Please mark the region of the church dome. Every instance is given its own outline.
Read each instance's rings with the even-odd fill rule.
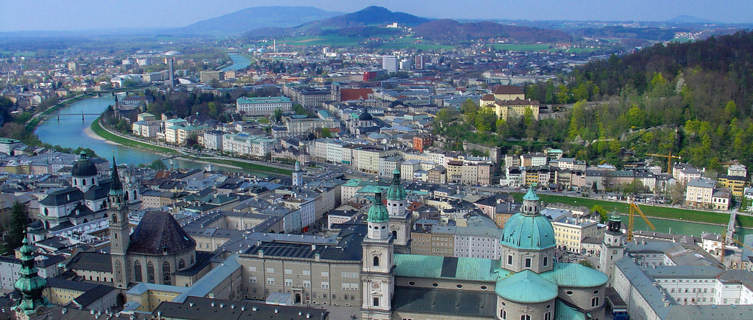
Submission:
[[[371,114],[366,111],[365,111],[359,115],[358,119],[361,121],[369,121],[373,120],[373,118]]]
[[[532,250],[540,250],[550,248],[555,246],[555,239],[553,227],[548,218],[539,214],[538,209],[539,203],[539,199],[531,187],[524,197],[524,212],[516,213],[505,223],[500,241],[500,244],[519,249]]]
[[[79,157],[79,158],[74,164],[72,168],[72,176],[77,177],[91,177],[97,175],[97,170],[95,165],[92,161],[86,154],[82,152]]]
[[[500,243],[515,248],[533,250],[539,250],[554,247],[555,243],[554,231],[551,222],[545,217],[541,215],[526,215],[522,213],[517,213],[510,218],[505,224],[503,229],[502,236]]]
[[[376,193],[373,205],[370,208],[368,212],[368,219],[367,217],[368,222],[381,223],[387,222],[389,219],[389,214],[387,209],[382,202],[381,193]]]
[[[529,270],[524,270],[506,278],[498,280],[495,287],[495,293],[502,298],[506,300],[524,304],[539,303],[550,301],[556,298],[558,294],[558,289],[557,285],[545,279],[539,275]]]

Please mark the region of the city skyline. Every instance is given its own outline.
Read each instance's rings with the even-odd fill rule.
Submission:
[[[187,1],[166,0],[155,3],[138,0],[125,3],[106,3],[84,0],[73,3],[63,3],[47,0],[23,2],[2,0],[0,4],[0,32],[29,31],[67,31],[168,28],[182,27],[198,21],[215,17],[250,7],[263,6],[311,6],[326,10],[346,13],[356,11],[371,5],[382,6],[394,11],[401,11],[428,18],[530,20],[665,21],[680,16],[690,16],[709,21],[725,23],[744,23],[753,22],[753,2],[743,1],[728,1],[722,7],[705,0],[678,1],[672,0],[617,2],[606,3],[594,0],[580,1],[564,4],[560,1],[546,0],[525,3],[478,0],[460,3],[444,0],[434,1],[431,7],[420,1],[376,1],[366,0],[354,1],[326,0],[313,3],[309,1],[295,0],[272,1],[268,0],[235,0],[223,1],[222,5],[197,0]]]

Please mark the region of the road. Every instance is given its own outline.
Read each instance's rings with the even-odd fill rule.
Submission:
[[[100,125],[105,131],[122,138],[154,146],[173,149],[181,155],[191,157],[196,157],[203,161],[220,160],[227,160],[241,162],[263,166],[289,170],[293,170],[293,166],[287,164],[262,161],[231,157],[219,155],[215,153],[205,152],[197,152],[196,150],[180,146],[173,145],[162,142],[155,142],[155,141],[123,134],[119,132],[110,129],[103,125],[100,120]]]

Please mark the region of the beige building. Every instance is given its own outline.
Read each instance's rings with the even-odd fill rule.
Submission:
[[[588,237],[594,238],[598,236],[598,229],[597,222],[589,219],[569,217],[562,217],[551,222],[554,229],[557,247],[562,250],[579,253],[584,251],[583,240]]]
[[[692,207],[698,207],[705,208],[712,207],[712,197],[714,193],[715,183],[713,180],[701,178],[697,178],[689,181],[687,184],[685,199],[685,205]]]

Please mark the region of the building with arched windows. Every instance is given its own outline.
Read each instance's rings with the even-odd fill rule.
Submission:
[[[117,167],[113,158],[112,181],[111,188],[108,195],[111,206],[108,214],[110,221],[110,255],[112,263],[113,284],[119,288],[128,288],[129,284],[143,282],[158,284],[175,285],[175,273],[190,268],[196,263],[196,242],[189,236],[169,213],[152,211],[146,212],[132,234],[130,230],[127,202]]]

